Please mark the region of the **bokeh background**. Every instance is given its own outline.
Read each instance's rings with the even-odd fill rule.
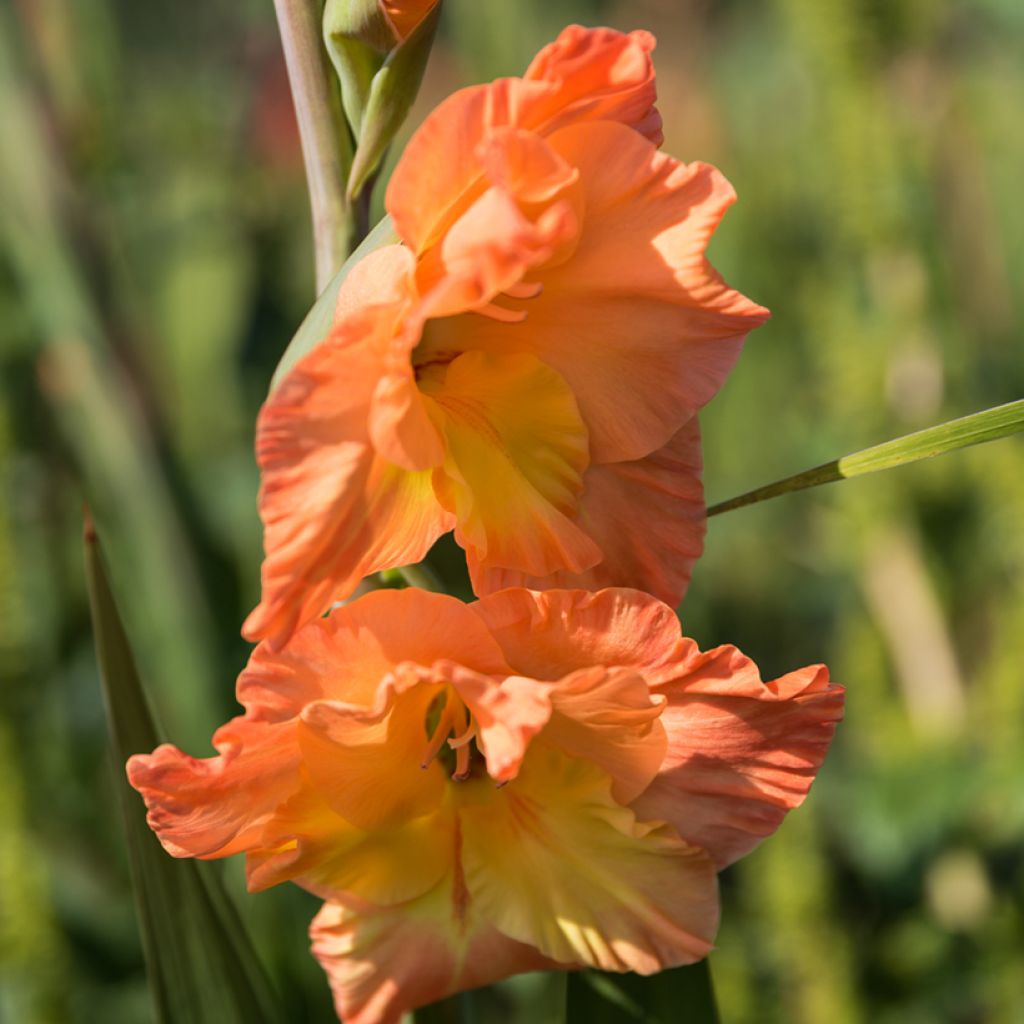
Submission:
[[[237,628],[257,599],[260,547],[252,425],[276,361],[313,298],[310,232],[297,137],[270,0],[6,0],[0,7],[0,937],[0,1019],[16,1024],[130,1024],[150,1018],[92,645],[79,547],[83,496],[95,505],[132,640],[168,735],[194,754],[208,753],[211,729],[233,711],[232,683],[247,654]],[[711,254],[730,282],[775,311],[704,416],[707,494],[712,501],[901,433],[1024,395],[1021,322],[1024,318],[1024,6],[1016,0],[516,0],[446,0],[442,28],[409,129],[454,87],[519,70],[569,20],[653,29],[668,152],[717,163],[741,195],[713,242]],[[712,963],[724,1024],[1024,1022],[1024,442],[1008,440],[877,477],[834,485],[715,518],[681,617],[702,646],[733,641],[759,662],[767,678],[821,660],[848,686],[848,717],[809,801],[772,840],[724,875],[725,920]],[[225,872],[296,1022],[331,1020],[326,986],[306,950],[305,928],[316,902],[293,888],[245,898],[237,863]],[[507,1020],[515,1019],[519,989],[509,989]]]

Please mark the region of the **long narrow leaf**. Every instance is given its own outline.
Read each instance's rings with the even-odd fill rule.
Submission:
[[[143,801],[129,786],[121,767],[130,754],[152,750],[160,739],[140,681],[129,644],[107,580],[95,532],[88,522],[85,531],[85,562],[98,659],[129,854],[137,910],[157,1021],[167,1024],[267,1024],[284,1019],[277,1013],[267,980],[235,910],[211,864],[173,859],[163,850],[146,823]]]
[[[677,1024],[719,1024],[708,961],[704,960],[693,965],[664,971],[649,977],[632,974],[611,974],[593,971],[576,972],[569,975],[567,999],[566,1024]]]
[[[897,467],[959,449],[1006,437],[1024,430],[1024,400],[1018,400],[882,443],[761,487],[712,506],[708,510],[709,517],[796,491]]]

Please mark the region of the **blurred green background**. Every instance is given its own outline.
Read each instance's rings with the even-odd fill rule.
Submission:
[[[233,708],[232,685],[247,655],[238,625],[257,600],[260,541],[251,432],[272,368],[313,297],[310,235],[300,155],[271,1],[5,0],[0,15],[0,1007],[10,1024],[145,1022],[150,1016],[114,791],[83,582],[80,538],[83,497],[95,508],[130,633],[168,735],[197,756]],[[889,437],[1024,395],[1024,201],[1024,6],[1016,0],[635,0],[631,3],[447,0],[440,35],[407,133],[432,105],[459,85],[517,71],[569,20],[653,29],[668,152],[718,164],[741,195],[712,244],[712,256],[729,281],[774,311],[703,418],[710,501]],[[822,660],[848,688],[848,717],[809,801],[772,840],[723,876],[725,919],[712,963],[724,1024],[1024,1022],[1024,447],[1013,439],[888,474],[805,493],[716,518],[681,617],[702,646],[732,641],[759,662],[766,678]],[[325,983],[306,951],[305,928],[317,902],[292,887],[238,900],[296,1022],[331,1020]],[[241,893],[241,864],[229,864],[227,882]]]

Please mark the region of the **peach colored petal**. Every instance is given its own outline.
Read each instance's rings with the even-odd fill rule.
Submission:
[[[393,676],[394,669],[415,664],[429,671],[437,661],[453,660],[476,672],[502,677],[511,673],[501,649],[473,608],[452,596],[413,588],[377,591],[362,596],[357,600],[333,610],[323,626],[330,635],[330,647],[310,662],[323,679],[322,696],[365,706],[371,715],[379,715],[391,704],[394,688],[405,685],[405,676]],[[306,641],[310,635],[308,628],[294,639]]]
[[[216,730],[212,742],[219,756],[202,759],[192,758],[169,744],[160,745],[151,755],[134,755],[127,763],[128,780],[146,801],[148,823],[168,852],[177,857],[221,858],[258,846],[263,828],[278,808],[301,788],[300,755],[295,729],[295,717],[305,703],[324,695],[315,657],[325,634],[319,624],[311,624],[289,651],[277,653],[264,644],[256,648],[237,682],[237,695],[247,712]]]
[[[579,239],[571,258],[536,275],[543,292],[511,307],[527,316],[523,323],[511,327],[468,314],[441,321],[428,332],[430,344],[444,351],[530,352],[560,373],[573,391],[590,433],[592,462],[635,461],[662,447],[718,390],[736,359],[748,332],[768,318],[766,311],[727,286],[705,258],[706,243],[736,194],[718,171],[706,164],[680,164],[622,125],[594,121],[562,130],[547,138],[550,146],[579,171],[585,212]]]
[[[402,686],[419,684],[421,675],[408,675],[410,664],[426,675],[440,658],[455,657],[470,670],[503,677],[511,673],[499,647],[477,615],[453,597],[411,589],[372,593],[299,630],[280,652],[259,644],[238,681],[237,693],[247,712],[219,729],[213,737],[219,756],[196,760],[165,744],[150,755],[137,755],[128,762],[129,781],[146,799],[151,826],[174,856],[221,857],[243,851],[266,851],[264,843],[280,844],[284,839],[266,840],[263,833],[280,808],[309,785],[309,769],[299,771],[302,754],[297,729],[300,714],[306,719],[301,729],[315,733],[304,741],[311,748],[330,739],[332,722],[323,723],[335,707],[368,729],[384,719]],[[412,766],[400,766],[415,784],[427,785],[433,773],[420,771],[420,755],[426,739],[420,722],[404,722]],[[353,790],[354,797],[374,800],[379,809],[388,805],[387,796],[372,789]],[[355,776],[360,748],[353,743],[347,769]],[[415,708],[410,703],[402,714],[411,715]],[[327,739],[315,734],[319,727]],[[358,809],[350,817],[359,821]]]
[[[638,461],[592,465],[587,470],[575,522],[597,543],[603,554],[602,561],[582,574],[561,571],[545,577],[532,577],[506,570],[478,571],[472,580],[475,593],[484,594],[515,585],[536,589],[579,588],[591,590],[620,586],[635,586],[674,607],[680,603],[686,591],[694,564],[702,552],[707,523],[701,478],[702,462],[698,421],[695,416],[660,450]]]
[[[370,393],[369,418],[369,438],[378,454],[391,463],[412,471],[432,468],[440,464],[444,455],[441,440],[427,413],[410,365],[410,355],[419,340],[421,318],[416,312],[419,302],[414,280],[416,259],[404,245],[390,245],[371,252],[351,269],[340,288],[335,311],[336,330],[345,331],[349,338],[355,334],[352,325],[364,325],[370,308],[371,328],[361,332],[369,347],[365,359],[376,358],[376,363],[362,373],[368,377],[359,393]],[[354,437],[363,438],[365,433],[360,429]]]
[[[452,527],[451,517],[434,498],[430,470],[411,474],[375,455],[367,436],[367,415],[380,364],[379,354],[370,343],[344,344],[358,317],[354,315],[336,328],[339,336],[326,341],[304,358],[278,387],[261,411],[257,427],[257,456],[262,473],[259,507],[264,524],[265,558],[262,571],[262,601],[246,621],[243,632],[248,639],[268,638],[279,646],[297,626],[325,612],[330,603],[348,596],[363,577],[377,570],[420,561],[438,537]],[[364,317],[372,319],[376,310],[369,306]]]
[[[843,688],[830,683],[825,666],[812,666],[788,674],[772,682],[762,683],[755,664],[730,645],[702,653],[688,640],[675,679],[657,687],[669,700],[662,717],[669,736],[668,752],[658,777],[634,805],[638,814],[668,820],[683,838],[707,849],[720,869],[739,858],[777,828],[787,811],[802,803],[823,761],[843,709]]]
[[[480,145],[478,152],[485,175],[490,182],[523,204],[545,204],[563,195],[578,182],[579,172],[564,160],[537,133],[512,127],[494,129]]]
[[[417,386],[413,369],[409,362],[407,350],[401,363],[395,363],[382,371],[373,395],[369,424],[370,439],[378,455],[402,469],[414,472],[433,468],[443,463],[444,451],[442,440],[429,415],[425,401]]]
[[[573,244],[578,233],[578,219],[569,201],[559,201],[548,206],[533,220],[527,218],[513,198],[501,189],[491,188],[484,192],[453,226],[439,246],[434,249],[422,263],[419,273],[421,288],[430,292],[427,301],[431,317],[441,317],[486,305],[504,290],[517,283],[528,268],[550,261]],[[430,361],[434,347],[428,344],[420,349],[422,361]],[[424,336],[430,337],[429,323]]]
[[[647,788],[661,767],[667,746],[665,729],[658,720],[665,702],[661,695],[653,696],[643,677],[628,669],[608,669],[597,666],[572,672],[551,687],[550,702],[554,712],[543,739],[571,756],[582,759],[604,770],[612,780],[612,796],[617,803],[626,805]]]
[[[549,686],[531,679],[510,675],[499,682],[492,677],[473,672],[453,663],[436,664],[433,670],[450,681],[472,714],[478,733],[480,748],[486,759],[488,773],[494,780],[506,782],[515,777],[531,739],[548,724],[552,709]]]
[[[489,984],[510,975],[527,971],[559,968],[531,947],[503,936],[471,909],[461,879],[451,874],[425,896],[398,907],[381,908],[354,901],[324,904],[310,928],[314,954],[327,974],[339,1017],[350,1024],[397,1024],[403,1013],[437,1001],[452,993]]]
[[[571,394],[559,376],[532,357],[521,355],[488,355],[469,351],[448,365],[444,378],[430,385],[428,391],[438,410],[437,420],[448,442],[444,468],[435,472],[434,487],[441,505],[455,517],[455,538],[472,559],[486,566],[503,566],[541,575],[566,566],[578,572],[595,563],[601,555],[596,546],[571,520],[587,460],[587,438]]]
[[[263,826],[278,806],[300,787],[299,758],[293,727],[263,725],[238,717],[216,731],[213,741],[221,756],[198,760],[165,743],[151,754],[131,756],[126,767],[129,782],[143,796],[147,809],[147,822],[169,854],[176,857],[219,858],[243,851],[257,843]]]
[[[609,776],[584,760],[567,757],[538,743],[524,762],[519,777],[499,792],[485,785],[458,789],[466,887],[475,908],[503,934],[536,947],[542,954],[562,963],[576,962],[604,970],[649,973],[702,958],[709,952],[719,916],[715,870],[706,853],[679,840],[668,826],[638,823],[632,812],[613,801]]]
[[[261,847],[250,852],[246,861],[248,889],[254,893],[288,880],[323,898],[348,898],[354,895],[387,907],[418,897],[433,887],[451,870],[456,822],[449,807],[441,806],[425,816],[412,817],[387,827],[362,830],[340,818],[317,790],[307,787],[279,808],[264,830]]]
[[[629,669],[643,676],[649,685],[671,678],[678,672],[678,662],[683,645],[679,623],[672,609],[650,596],[635,590],[611,588],[594,593],[580,590],[535,592],[514,588],[486,596],[469,607],[482,619],[516,673],[540,680],[556,681],[574,671],[598,666]]]
[[[584,120],[614,121],[629,126],[658,146],[662,143],[661,118],[654,105],[656,101],[655,74],[650,55],[656,44],[654,35],[642,30],[624,34],[608,28],[586,28],[572,24],[564,29],[556,40],[541,50],[531,63],[524,76],[525,81],[542,81],[558,83],[557,103],[550,114],[549,129]]]
[[[496,129],[509,126],[544,134],[561,124],[589,118],[623,121],[660,143],[660,122],[653,108],[655,97],[653,68],[649,56],[654,40],[648,33],[623,34],[606,29],[590,30],[572,26],[536,57],[525,79],[509,78],[457,91],[434,110],[410,139],[389,182],[385,202],[399,235],[418,255],[437,241],[483,190],[480,142]]]
[[[441,802],[445,788],[444,776],[437,763],[421,766],[428,739],[424,725],[429,705],[440,689],[435,685],[418,681],[413,684],[414,692],[407,691],[384,708],[369,711],[334,701],[317,701],[304,708],[297,733],[305,771],[311,783],[340,817],[364,830],[388,828],[433,811]]]

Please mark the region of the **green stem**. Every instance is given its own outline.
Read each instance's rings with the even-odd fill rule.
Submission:
[[[789,493],[837,481],[893,468],[940,455],[947,452],[1003,438],[1024,430],[1024,400],[1018,400],[894,439],[818,466],[745,493],[709,507],[707,515],[712,516],[757,503]]]
[[[323,290],[343,263],[349,248],[349,211],[345,196],[345,188],[352,157],[352,144],[332,93],[330,71],[321,39],[320,6],[315,0],[275,0],[275,7],[300,134],[310,200],[314,242],[317,295]]]
[[[417,565],[402,566],[398,571],[409,586],[435,592],[444,592],[444,585],[430,567],[425,562]]]

